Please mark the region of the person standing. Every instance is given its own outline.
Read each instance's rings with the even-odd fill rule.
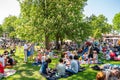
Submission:
[[[24,46],[24,62],[27,63],[27,58],[30,54],[30,51],[27,51],[31,48],[32,44],[30,45],[27,43],[25,43]],[[28,55],[28,53],[29,53],[29,54]]]
[[[27,63],[27,54],[28,46],[26,42],[24,45],[24,62]]]
[[[33,60],[33,55],[35,50],[34,47],[34,43],[32,43],[30,49],[30,59]]]

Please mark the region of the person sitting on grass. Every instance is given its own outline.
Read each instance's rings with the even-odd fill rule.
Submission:
[[[11,57],[7,56],[6,60],[7,58],[7,60],[6,66],[4,67],[8,68],[12,68],[13,64],[13,59]]]
[[[43,63],[44,62],[48,59],[48,57],[46,53],[44,53],[41,58],[41,62]]]
[[[43,62],[41,67],[39,71],[40,73],[41,74],[45,77],[47,78],[50,77],[51,74],[49,73],[50,71],[48,67],[49,63],[51,63],[51,59],[49,58],[44,62]]]
[[[49,50],[49,54],[48,54],[50,58],[53,58],[54,57],[53,54],[52,50]]]
[[[5,60],[3,56],[4,55],[0,55],[0,61],[3,67],[5,67]]]
[[[82,71],[80,69],[80,63],[78,59],[78,56],[76,54],[74,57],[74,60],[76,60],[78,65],[78,71]]]
[[[57,73],[58,75],[56,76],[60,77],[64,77],[65,75],[65,68],[66,68],[62,58],[58,61],[61,63],[58,64],[56,70],[57,68]]]
[[[116,55],[111,49],[110,51],[110,56],[111,60],[115,60],[113,59],[117,56]]]
[[[89,46],[88,55],[88,62],[90,65],[91,61],[92,59],[93,61],[93,46],[91,45]]]
[[[42,62],[41,61],[42,55],[40,50],[38,50],[38,54],[37,57],[38,61]]]
[[[35,59],[33,60],[35,60],[33,64],[31,65],[38,65],[42,63],[41,60],[42,62],[42,55],[40,50],[38,50],[38,54],[36,58],[35,56]]]
[[[66,66],[70,65],[69,57],[68,57],[67,53],[63,53],[61,56],[61,58],[62,58],[64,63]]]
[[[12,58],[8,56],[7,59],[7,65],[8,65],[12,66],[13,64],[13,59]]]
[[[66,68],[66,72],[68,72],[72,74],[74,74],[78,73],[78,65],[77,61],[73,59],[73,56],[71,56],[69,57],[70,61],[70,66],[69,66],[67,70]]]
[[[83,59],[85,61],[89,60],[88,59],[88,56],[87,51],[85,54],[84,52]]]
[[[4,65],[3,67],[2,62],[0,62],[0,79],[4,77]]]

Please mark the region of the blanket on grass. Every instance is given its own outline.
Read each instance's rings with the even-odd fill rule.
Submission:
[[[4,77],[8,77],[16,73],[16,70],[12,69],[5,69],[4,72]]]

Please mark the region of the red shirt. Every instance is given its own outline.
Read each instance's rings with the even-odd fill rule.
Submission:
[[[4,68],[2,64],[0,62],[0,73],[4,73]]]
[[[116,57],[115,53],[113,52],[111,52],[110,55],[111,59],[112,58]]]
[[[38,53],[38,60],[42,61],[41,60],[42,56],[41,52],[39,55]]]

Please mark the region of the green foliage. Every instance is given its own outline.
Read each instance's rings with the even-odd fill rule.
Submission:
[[[87,18],[89,25],[90,28],[91,26],[91,32],[92,30],[91,35],[92,37],[97,38],[101,37],[102,34],[109,33],[111,30],[111,25],[107,23],[107,19],[104,15],[94,16],[96,15],[92,15],[88,18]]]
[[[56,41],[57,46],[58,45],[58,41],[62,41],[61,42],[65,39],[69,39],[78,42],[80,42],[91,36],[95,38],[101,37],[101,34],[104,33],[108,33],[110,32],[112,28],[110,27],[112,26],[107,23],[107,18],[103,15],[96,16],[94,15],[89,16],[91,17],[84,18],[83,10],[87,0],[18,0],[20,4],[20,8],[21,10],[19,18],[18,18],[14,16],[9,16],[6,18],[5,19],[3,24],[2,25],[3,31],[6,32],[10,33],[10,36],[15,36],[21,39],[30,41],[39,42],[45,42],[46,46],[48,46],[50,40],[51,41]]]
[[[0,25],[0,36],[2,36],[3,32],[2,25]]]
[[[17,18],[16,16],[10,16],[12,15],[9,16],[5,18],[3,24],[2,25],[3,31],[9,33],[10,35],[11,36],[15,36],[10,34],[13,34],[11,33],[15,31],[15,22]]]
[[[56,41],[62,40],[66,38],[69,39],[76,40],[74,41],[79,41],[79,39],[84,39],[89,35],[87,34],[86,33],[90,30],[87,28],[87,24],[84,22],[83,21],[83,9],[86,4],[86,1],[88,0],[76,0],[78,1],[72,0],[37,0],[19,0],[20,5],[21,9],[21,13],[20,16],[21,23],[19,27],[16,31],[16,32],[19,36],[19,37],[23,38],[27,40],[32,39],[34,41],[41,41],[45,40],[45,42],[50,42],[48,41],[56,39]],[[22,32],[20,31],[24,31],[24,33]],[[84,35],[85,33],[86,35]]]
[[[112,26],[113,30],[120,31],[119,27],[120,29],[120,13],[118,13],[116,14],[115,15],[113,19],[113,28]]]

